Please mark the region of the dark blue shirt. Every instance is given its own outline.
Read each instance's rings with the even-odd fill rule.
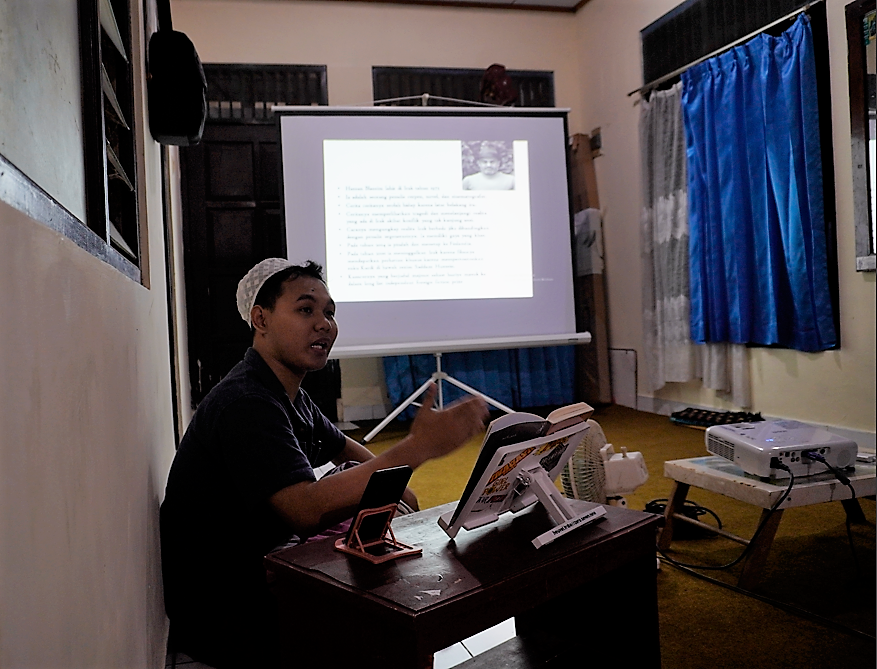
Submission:
[[[323,415],[302,389],[291,403],[279,379],[252,347],[238,365],[202,400],[182,440],[171,467],[161,511],[162,557],[166,607],[174,635],[196,639],[198,645],[224,644],[236,623],[239,631],[258,621],[262,628],[271,623],[264,616],[272,610],[263,567],[263,555],[290,539],[292,531],[270,506],[269,497],[287,486],[315,479],[313,469],[334,459],[344,448],[345,436]]]

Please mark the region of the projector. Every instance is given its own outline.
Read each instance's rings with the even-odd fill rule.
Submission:
[[[818,427],[792,420],[779,420],[714,426],[707,428],[705,439],[708,452],[727,459],[748,473],[761,477],[789,478],[787,471],[771,467],[772,458],[776,458],[790,469],[795,477],[824,473],[828,471],[826,465],[803,455],[809,451],[817,453],[832,467],[843,469],[854,465],[858,451],[856,443]]]

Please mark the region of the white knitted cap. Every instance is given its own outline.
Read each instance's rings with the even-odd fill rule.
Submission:
[[[276,273],[297,264],[286,259],[278,258],[268,258],[255,265],[239,282],[236,293],[237,308],[241,316],[248,326],[252,326],[251,317],[251,312],[259,291],[267,280]]]

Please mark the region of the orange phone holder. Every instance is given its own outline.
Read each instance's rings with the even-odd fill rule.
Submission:
[[[422,554],[422,548],[416,548],[397,541],[391,527],[391,523],[397,507],[396,502],[385,506],[372,509],[364,509],[359,512],[353,521],[349,544],[346,538],[336,540],[335,549],[342,552],[362,558],[374,564],[409,556]],[[363,542],[358,533],[364,518],[384,513],[385,517],[383,528],[378,539]]]

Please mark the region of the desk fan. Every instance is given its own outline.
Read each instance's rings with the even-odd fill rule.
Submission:
[[[648,479],[648,472],[641,453],[637,452],[628,453],[626,447],[621,447],[622,454],[615,453],[612,444],[609,444],[601,427],[595,420],[588,419],[589,429],[561,473],[561,479],[565,497],[604,504],[608,503],[617,506],[627,506],[623,495],[634,491]]]

